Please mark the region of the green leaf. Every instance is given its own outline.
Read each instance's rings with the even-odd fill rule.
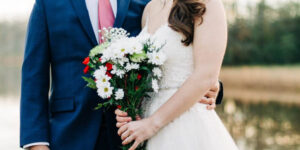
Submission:
[[[130,74],[129,81],[134,83],[135,80],[137,80],[137,76],[138,74],[133,72]]]
[[[103,106],[103,104],[102,103],[98,103],[98,104],[94,109],[94,110],[98,110],[102,108]]]
[[[95,81],[91,78],[85,77],[84,76],[82,77],[87,83],[87,85],[86,86],[93,89],[97,89]]]
[[[152,73],[152,71],[150,67],[145,66],[141,66],[140,69],[140,70],[144,70],[148,72],[148,73]]]
[[[89,56],[92,57],[93,57],[99,54],[103,54],[102,53],[109,45],[109,43],[107,42],[105,42],[100,45],[95,46],[90,52]]]
[[[145,52],[143,50],[143,52],[138,54],[134,53],[134,54],[130,56],[130,60],[134,62],[141,62],[147,58],[147,56]]]

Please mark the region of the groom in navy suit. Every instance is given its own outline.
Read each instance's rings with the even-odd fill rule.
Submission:
[[[29,22],[22,73],[21,108],[21,117],[20,146],[24,148],[43,150],[51,149],[54,150],[116,150],[120,148],[121,142],[120,138],[117,134],[116,121],[113,109],[105,111],[101,110],[95,111],[93,109],[101,100],[94,91],[89,88],[85,88],[86,83],[82,80],[84,65],[81,64],[83,58],[87,56],[90,49],[97,45],[99,40],[98,33],[99,18],[98,17],[98,5],[101,0],[36,0]],[[110,3],[115,17],[113,26],[123,28],[130,32],[131,36],[136,36],[141,30],[141,19],[144,7],[150,0],[104,0]],[[222,99],[220,92],[218,100]]]

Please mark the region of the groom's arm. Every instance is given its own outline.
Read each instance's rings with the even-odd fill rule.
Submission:
[[[48,40],[48,33],[45,12],[42,0],[37,0],[33,8],[29,22],[28,27],[24,59],[22,70],[21,100],[20,129],[20,146],[22,147],[25,145],[34,145],[37,143],[49,144],[49,129],[48,106],[49,78],[50,56]]]
[[[220,80],[219,83],[219,91],[216,99],[216,103],[217,105],[222,103],[223,95],[223,84]]]

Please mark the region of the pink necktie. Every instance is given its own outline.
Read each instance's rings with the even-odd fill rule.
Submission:
[[[107,28],[109,27],[113,27],[113,26],[115,19],[111,4],[110,5],[110,0],[99,0],[98,3],[98,15],[99,25],[99,29]],[[99,33],[99,42],[100,44],[103,40],[101,38],[101,33]]]

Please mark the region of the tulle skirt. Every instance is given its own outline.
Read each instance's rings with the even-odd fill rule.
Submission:
[[[155,136],[148,140],[147,146],[147,150],[236,150],[238,149],[232,138],[228,132],[220,119],[214,110],[207,110],[204,104],[197,103],[191,108],[179,117],[167,125],[158,132]],[[161,90],[153,96],[149,103],[144,105],[146,110],[145,116],[148,116],[155,112],[158,108],[168,100],[178,89],[168,89],[166,90]]]

